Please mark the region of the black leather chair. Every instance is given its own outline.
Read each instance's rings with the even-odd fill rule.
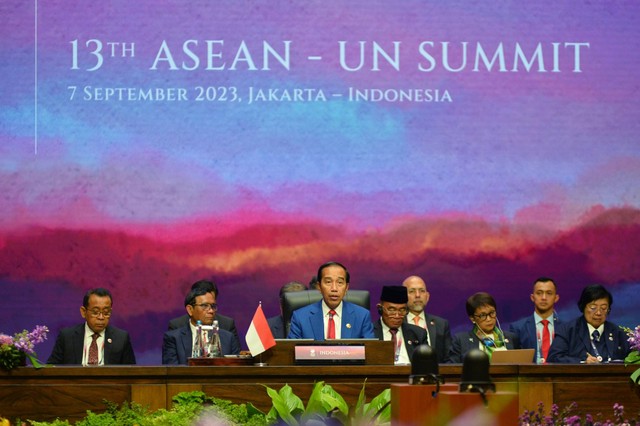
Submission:
[[[283,293],[283,316],[285,324],[285,331],[287,336],[289,332],[291,319],[292,315],[295,310],[319,301],[322,299],[322,294],[317,290],[306,290],[308,291],[289,292]],[[368,310],[370,309],[370,294],[368,290],[348,290],[344,298],[345,301],[361,306]]]

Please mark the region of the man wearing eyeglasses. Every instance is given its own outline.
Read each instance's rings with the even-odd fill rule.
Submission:
[[[234,336],[239,346],[239,339],[235,322],[233,318],[223,315],[216,311],[214,315],[214,320],[217,320],[220,328],[231,332]],[[200,280],[192,284],[191,289],[202,288],[213,293],[217,301],[219,298],[219,291],[217,286],[213,281],[205,280]],[[189,316],[185,314],[185,315],[175,318],[169,321],[168,328],[170,331],[185,326],[189,324]]]
[[[188,363],[188,358],[192,355],[193,347],[197,333],[197,322],[200,321],[202,325],[212,325],[217,309],[216,298],[214,293],[203,288],[195,288],[189,292],[185,298],[185,308],[190,319],[189,324],[179,328],[165,332],[163,339],[162,354],[162,364],[168,364],[179,365]],[[223,329],[219,329],[219,333],[222,355],[237,355],[241,352],[237,341],[231,332]]]
[[[422,344],[427,344],[427,335],[425,329],[415,325],[410,324],[404,321],[408,311],[407,305],[408,299],[406,287],[400,286],[384,286],[381,293],[380,300],[377,306],[380,318],[374,325],[374,336],[380,340],[393,342],[394,358],[395,365],[404,365],[411,364],[412,355],[416,347]]]
[[[628,354],[630,350],[626,333],[615,324],[607,320],[613,303],[613,298],[610,292],[602,285],[592,285],[584,288],[577,305],[583,314],[571,322],[561,324],[556,330],[555,338],[549,352],[548,362],[567,363],[585,363],[589,364],[610,362],[614,361],[621,362]]]
[[[430,294],[427,289],[425,281],[419,276],[412,275],[405,279],[402,284],[406,289],[408,296],[408,306],[409,312],[405,319],[406,322],[419,326],[426,330],[427,334],[427,342],[437,354],[437,358],[439,363],[447,362],[451,346],[452,339],[449,322],[447,319],[427,313],[426,308],[430,298]]]
[[[126,331],[125,331],[108,324],[112,315],[112,294],[104,288],[97,288],[88,291],[83,298],[83,304],[80,308],[81,316],[87,321],[76,326],[62,329],[57,337],[53,350],[47,361],[48,364],[71,364],[87,366],[97,366],[119,364],[137,364],[129,335]]]

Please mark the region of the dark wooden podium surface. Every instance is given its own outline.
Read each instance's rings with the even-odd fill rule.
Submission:
[[[87,409],[96,412],[104,411],[103,399],[115,402],[134,401],[154,409],[171,407],[171,397],[180,392],[199,390],[213,396],[238,402],[251,402],[265,412],[272,405],[263,385],[278,389],[288,383],[305,403],[316,381],[323,380],[334,387],[349,403],[354,405],[365,380],[367,399],[371,398],[394,383],[407,383],[411,371],[409,366],[376,365],[358,365],[354,366],[114,366],[97,367],[59,366],[36,370],[31,367],[20,367],[10,372],[0,371],[0,416],[36,420],[51,420],[57,417],[73,420],[83,418]],[[640,408],[640,396],[630,383],[629,376],[636,366],[604,365],[492,365],[490,373],[498,391],[518,393],[520,412],[526,409],[535,409],[541,400],[549,408],[553,402],[563,407],[575,400],[585,412],[611,414],[613,403],[623,404],[627,413],[637,413]],[[461,365],[440,365],[440,373],[448,383],[459,383],[461,375]]]

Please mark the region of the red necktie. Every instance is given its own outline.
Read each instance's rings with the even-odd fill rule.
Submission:
[[[92,336],[92,341],[90,345],[88,357],[88,364],[91,365],[98,365],[99,360],[98,353],[97,338],[99,337],[99,333],[94,333]]]
[[[541,351],[545,364],[547,358],[551,342],[551,338],[549,328],[549,321],[546,319],[542,319],[541,322],[543,326],[542,338]]]
[[[394,350],[395,353],[397,346],[397,331],[399,330],[392,328],[390,328],[389,331],[391,334],[391,340],[393,344]]]
[[[329,313],[328,325],[328,329],[327,338],[330,339],[335,339],[335,323],[333,317],[336,313],[335,310],[330,310]]]

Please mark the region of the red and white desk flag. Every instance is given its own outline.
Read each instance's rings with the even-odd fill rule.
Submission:
[[[261,304],[259,304],[245,337],[247,345],[252,356],[255,356],[264,352],[275,345],[276,343],[263,311]]]

